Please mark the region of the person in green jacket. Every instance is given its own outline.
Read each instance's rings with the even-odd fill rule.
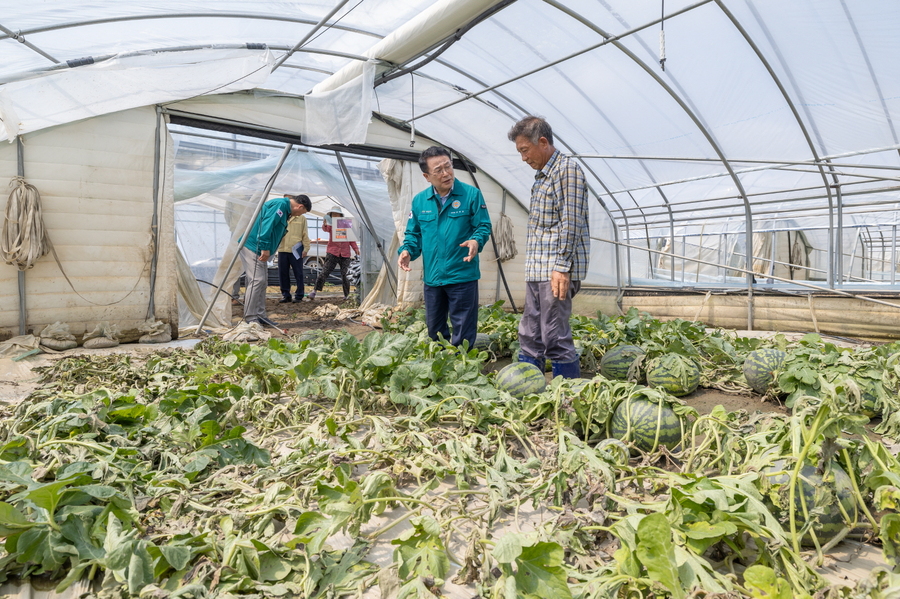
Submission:
[[[429,336],[436,341],[441,335],[457,347],[465,340],[472,348],[477,332],[479,263],[478,256],[491,235],[491,223],[484,198],[480,190],[455,179],[450,153],[444,148],[433,146],[421,153],[419,164],[425,179],[432,185],[414,197],[406,228],[404,242],[398,250],[398,266],[405,271],[410,271],[409,262],[423,256],[424,292],[426,319]],[[451,337],[448,316],[453,328]]]
[[[247,237],[244,247],[240,251],[240,256],[246,277],[246,288],[244,304],[244,320],[248,322],[259,322],[261,318],[267,319],[267,313],[265,304],[267,281],[267,263],[271,255],[276,251],[287,229],[289,219],[293,216],[302,215],[311,210],[311,201],[306,195],[286,196],[272,199],[265,202]]]

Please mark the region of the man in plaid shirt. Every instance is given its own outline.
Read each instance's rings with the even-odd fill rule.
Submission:
[[[507,135],[515,145],[523,160],[536,171],[532,192],[526,242],[526,292],[525,305],[518,332],[520,347],[519,360],[534,364],[543,370],[546,359],[551,360],[553,375],[574,378],[580,377],[579,359],[574,346],[570,322],[572,299],[580,288],[582,279],[586,276],[589,256],[589,232],[587,194],[584,175],[577,162],[555,150],[551,126],[543,118],[528,116],[516,123]]]

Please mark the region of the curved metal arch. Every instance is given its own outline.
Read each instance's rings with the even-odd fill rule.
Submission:
[[[599,33],[646,72],[676,102],[704,136],[728,172],[737,189],[744,204],[746,237],[748,241],[746,244],[746,260],[749,271],[752,267],[752,243],[748,242],[752,239],[752,212],[746,192],[739,178],[712,133],[701,120],[697,113],[688,105],[687,101],[678,94],[652,69],[631,51],[620,43],[618,38],[605,32],[597,26],[595,30]],[[748,274],[748,294],[752,295],[752,277]],[[748,315],[748,324],[752,331],[752,311]],[[721,0],[713,0],[717,3]]]
[[[722,0],[715,0],[724,14],[728,18],[743,37],[768,72],[784,98],[803,134],[814,160],[820,171],[828,200],[828,216],[829,220],[828,237],[829,250],[832,254],[832,260],[829,260],[827,278],[830,287],[834,288],[834,250],[835,246],[834,233],[834,200],[825,170],[809,131],[800,115],[798,110],[780,79],[775,73],[771,65],[755,42],[738,20],[724,5]],[[799,98],[802,100],[803,96],[779,52],[775,43],[764,24],[761,17],[748,0],[748,7],[767,36],[770,44],[776,49],[776,56],[779,60]],[[803,108],[820,144],[825,148],[808,108]],[[834,167],[829,164],[828,170],[834,171]],[[832,174],[836,183],[838,182],[837,175]],[[830,159],[826,159],[825,164],[831,163]]]
[[[90,58],[95,63],[114,58],[140,54],[147,52],[165,52],[192,51],[213,48],[247,48],[247,44],[222,44],[214,45],[183,46],[132,51],[127,53],[106,55]],[[70,68],[76,68],[84,63],[68,64],[62,63],[18,73],[0,78],[0,85],[45,72],[50,72]],[[365,61],[370,60],[366,57],[329,50],[320,50],[303,48],[297,51],[298,53],[318,54],[353,60]],[[314,68],[284,63],[282,67],[294,68],[315,71]],[[287,51],[292,48],[286,46],[265,46],[270,50]]]
[[[618,40],[614,40],[613,45],[630,58],[650,76],[676,102],[704,136],[725,167],[735,185],[744,204],[745,220],[745,227],[746,263],[748,271],[752,271],[752,233],[753,229],[752,216],[752,211],[746,191],[741,181],[715,137],[688,102],[683,98],[648,65],[630,50],[622,45]],[[748,329],[753,331],[752,293],[753,289],[753,275],[747,274],[748,298],[751,304],[748,308]]]
[[[130,21],[162,19],[195,18],[227,18],[250,19],[279,21],[309,25],[315,25],[318,21],[307,19],[296,18],[274,15],[265,15],[257,13],[248,13],[230,12],[216,13],[194,12],[196,13],[159,13],[143,15],[135,15],[76,21],[32,28],[15,32],[15,36],[23,36],[70,28]],[[331,28],[381,39],[383,35],[362,29],[338,24],[334,24]],[[0,41],[14,36],[10,33],[0,34]]]
[[[547,4],[574,19],[604,38],[608,39],[612,36],[594,23],[573,10],[563,5],[556,0],[542,0]],[[582,95],[633,153],[636,153],[626,137],[595,103],[582,92],[578,86],[571,82],[568,76],[560,73],[564,80],[569,81],[573,88],[577,90]],[[669,238],[670,244],[674,252],[674,227],[675,223],[671,203],[662,188],[656,185],[652,185],[660,196],[669,213],[669,222],[670,233]],[[651,182],[656,183],[656,179],[644,160],[637,160]],[[630,231],[626,215],[622,211],[621,216],[625,222],[626,231]],[[671,276],[674,281],[675,260],[671,264]],[[643,210],[629,193],[636,206],[643,216]],[[646,231],[648,225],[645,220],[644,226]],[[625,251],[630,255],[630,248]],[[649,245],[649,234],[647,240]],[[620,45],[614,42],[617,47]]]
[[[845,0],[839,0],[858,45],[863,58],[878,95],[886,121],[890,129],[894,143],[898,143],[898,137],[879,82],[873,68],[864,44],[858,31],[856,25]]]

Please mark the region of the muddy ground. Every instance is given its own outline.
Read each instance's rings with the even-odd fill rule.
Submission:
[[[345,329],[357,336],[366,334],[374,329],[366,325],[316,316],[312,312],[318,307],[331,303],[343,309],[359,306],[354,291],[351,287],[351,299],[345,300],[340,286],[326,285],[322,291],[318,292],[315,301],[305,297],[298,303],[278,303],[282,296],[277,287],[269,287],[267,291],[266,307],[269,318],[287,332],[290,337],[307,330],[339,328]],[[243,304],[232,302],[232,323],[236,325],[243,319]],[[280,333],[267,329],[276,336],[282,336]],[[310,293],[309,287],[305,292]]]

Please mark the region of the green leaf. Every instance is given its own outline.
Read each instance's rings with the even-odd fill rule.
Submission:
[[[311,555],[317,555],[321,552],[325,542],[332,533],[332,528],[333,522],[319,513],[315,512],[305,512],[299,516],[293,533],[298,536],[297,540],[305,544],[307,552]]]
[[[147,549],[148,541],[135,541],[132,552],[129,560],[127,581],[129,593],[138,594],[144,587],[153,582],[154,578],[153,573],[152,559]]]
[[[16,548],[19,554],[16,559],[21,564],[33,563],[39,566],[38,573],[49,572],[57,569],[63,565],[69,556],[78,556],[77,549],[65,542],[60,534],[45,527],[33,527],[19,535]]]
[[[191,555],[191,548],[184,546],[162,545],[158,548],[169,565],[176,571],[183,570],[188,565]]]
[[[637,527],[638,543],[636,553],[638,558],[647,570],[649,578],[660,583],[677,599],[683,599],[686,595],[681,585],[675,565],[675,557],[671,526],[664,514],[654,513],[643,518]]]
[[[506,534],[497,541],[491,553],[492,557],[500,563],[503,564],[513,563],[521,554],[526,541],[523,535],[519,534]]]
[[[440,531],[439,525],[433,518],[424,517],[411,522],[413,528],[391,542],[396,548],[394,552],[394,559],[398,564],[398,573],[401,579],[405,581],[414,576],[445,579],[450,566],[444,545],[439,535]]]
[[[558,599],[572,598],[571,592],[567,583],[567,579],[563,564],[564,552],[561,546],[556,543],[539,542],[533,546],[523,547],[520,555],[516,560],[519,569],[515,575],[517,588],[526,595],[539,599],[553,598]]]
[[[276,582],[284,579],[291,573],[292,569],[290,563],[286,560],[270,552],[260,554],[260,561],[259,572],[261,580],[269,582]]]
[[[56,508],[67,489],[65,489],[74,479],[66,479],[45,484],[33,489],[26,493],[26,497],[39,507],[45,509],[48,513],[50,518],[53,519]]]
[[[794,596],[790,585],[786,580],[778,578],[774,570],[766,566],[760,565],[753,565],[744,572],[745,587],[754,599],[790,599]]]
[[[20,511],[10,504],[5,502],[0,502],[0,536],[6,536],[30,528],[36,524],[27,520],[25,516]]]
[[[900,564],[900,514],[892,513],[882,517],[880,524],[879,536],[882,542],[885,560],[890,564],[895,567]]]

